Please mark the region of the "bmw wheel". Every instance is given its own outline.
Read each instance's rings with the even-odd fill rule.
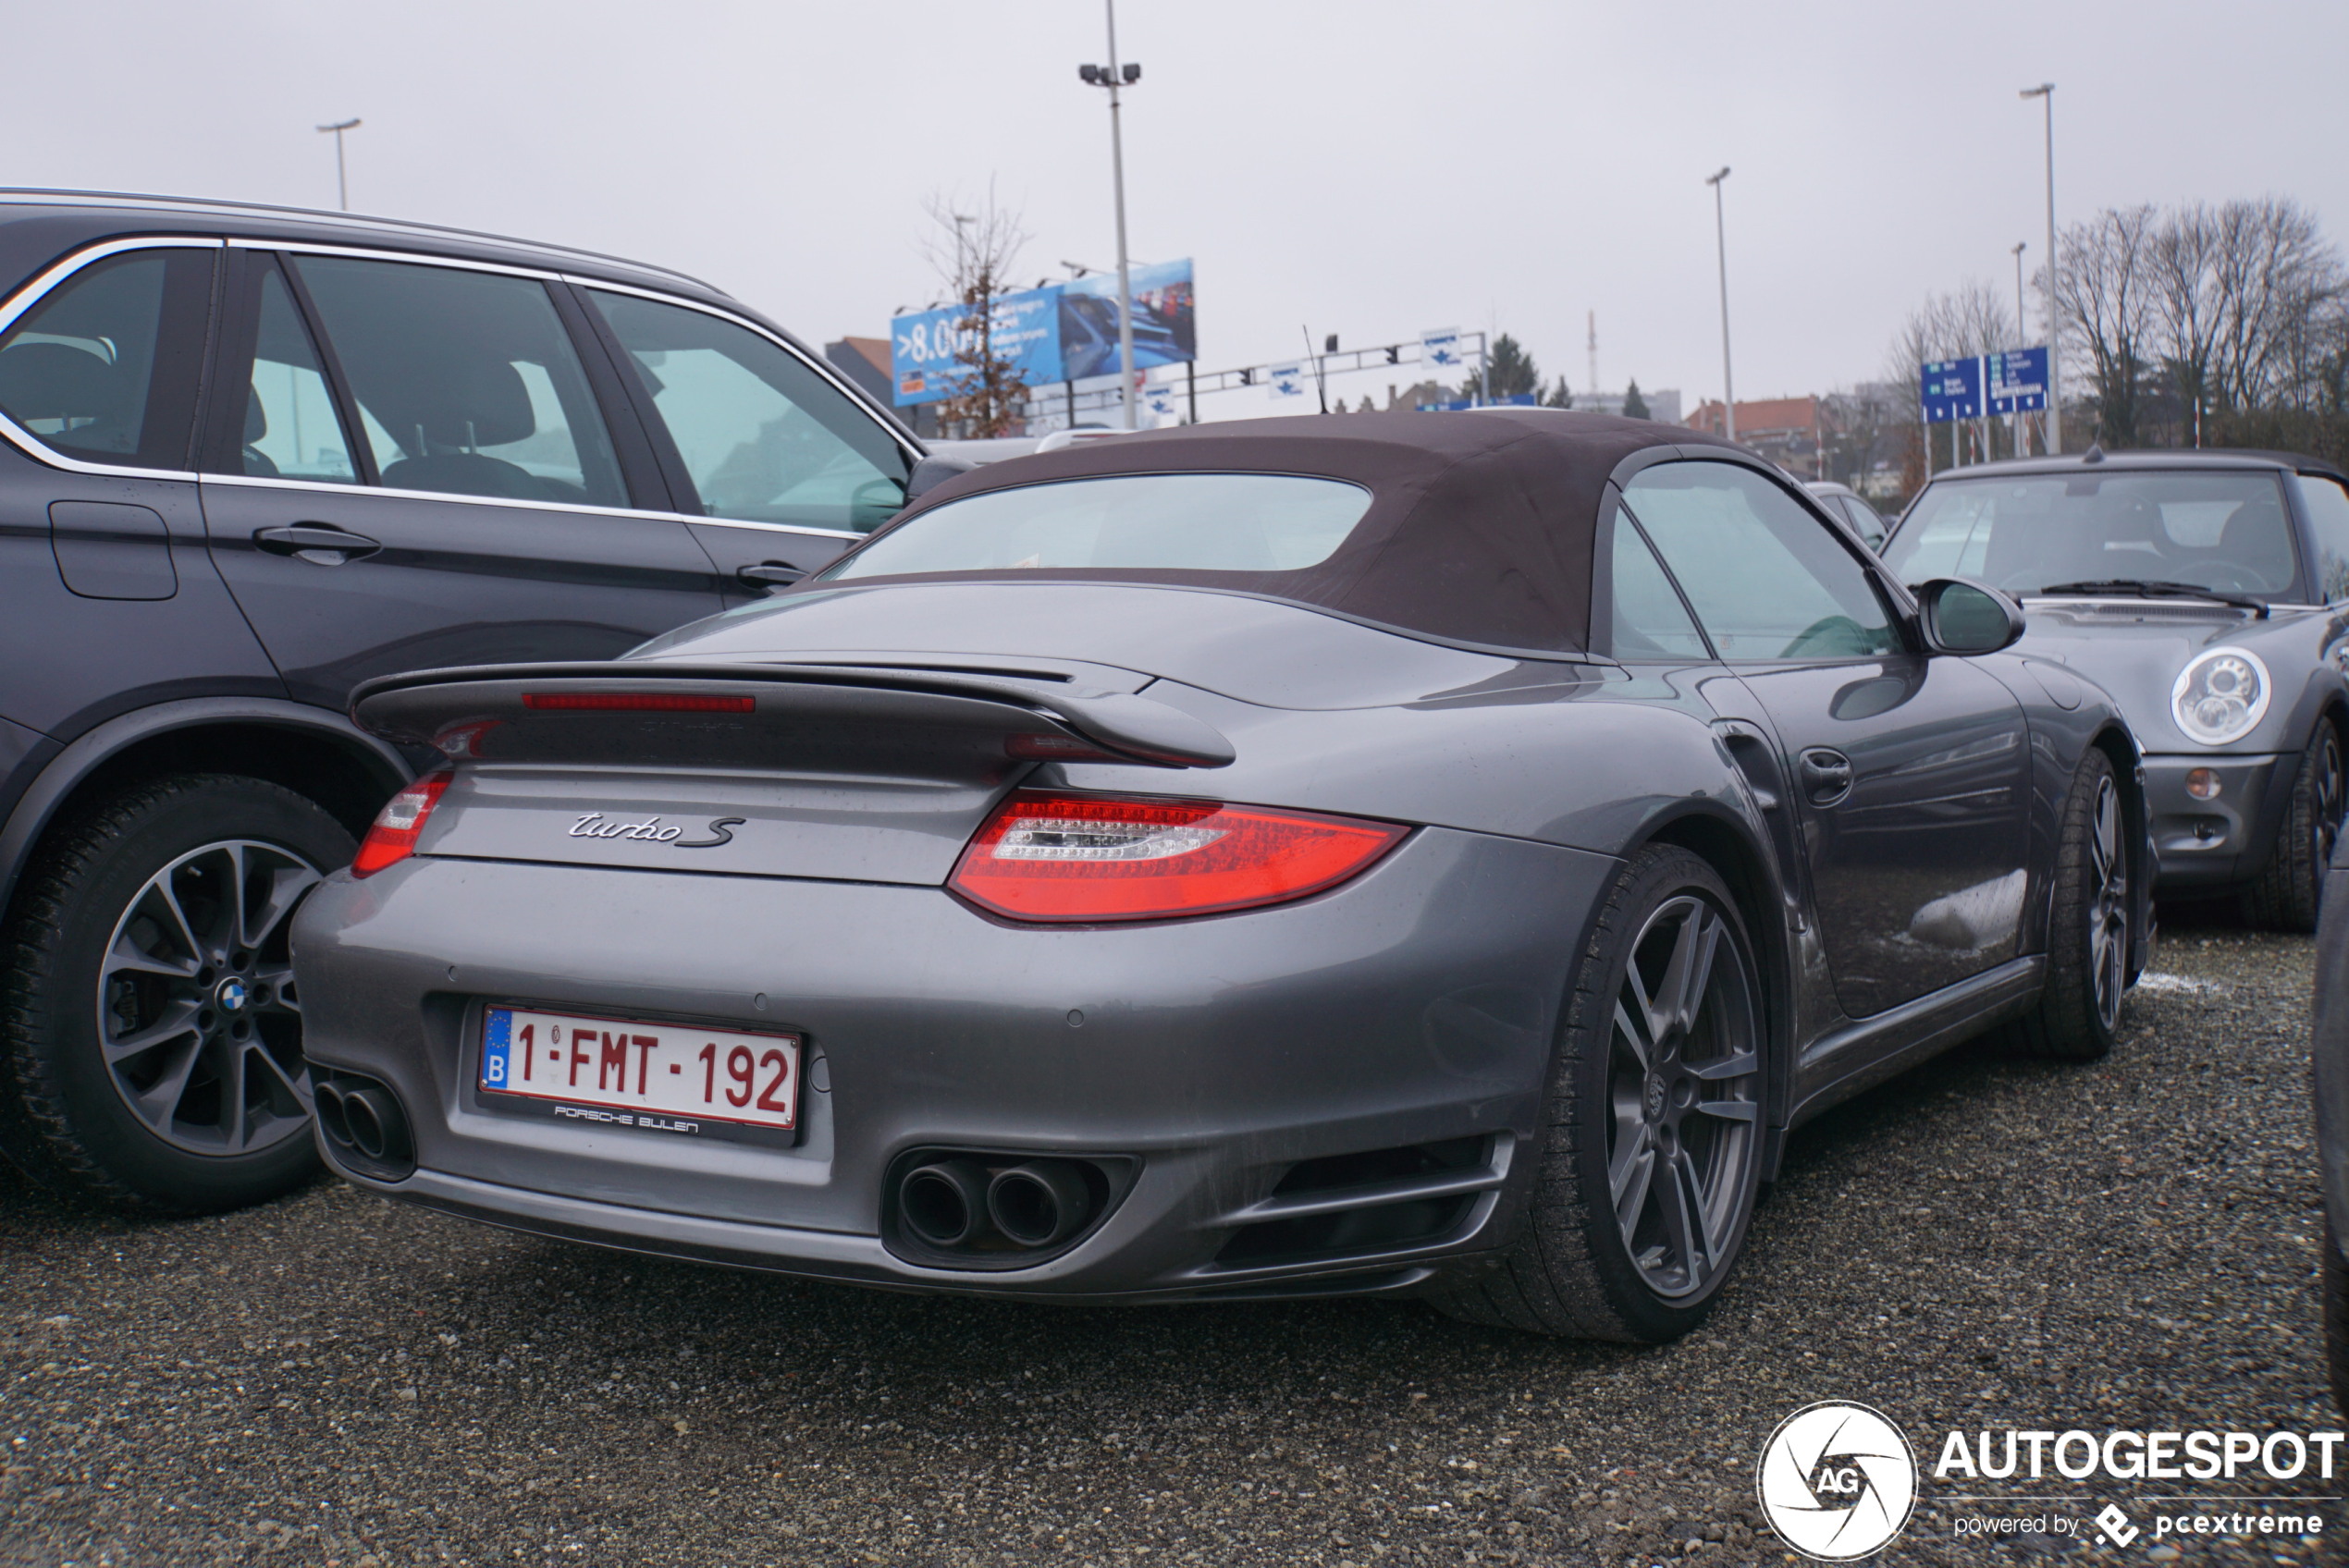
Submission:
[[[1761,1155],[1765,1014],[1759,972],[1736,904],[1711,866],[1685,849],[1654,845],[1634,856],[1617,879],[1577,973],[1563,1039],[1554,1064],[1540,1167],[1519,1238],[1497,1269],[1435,1298],[1454,1317],[1552,1334],[1654,1344],[1684,1335],[1707,1315],[1741,1249],[1756,1194]]]
[[[293,913],[311,888],[352,854],[351,836],[320,807],[278,785],[226,775],[182,775],[120,794],[59,832],[27,877],[0,956],[0,1147],[36,1179],[146,1210],[203,1213],[263,1200],[299,1183],[315,1170],[309,1084],[288,942]]]
[[[2344,769],[2340,738],[2330,723],[2319,721],[2301,760],[2274,851],[2259,876],[2244,891],[2243,915],[2253,924],[2276,930],[2306,934],[2316,930],[2324,877],[2340,834],[2344,804]]]

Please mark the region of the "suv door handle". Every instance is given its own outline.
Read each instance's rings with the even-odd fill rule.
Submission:
[[[299,557],[318,565],[341,565],[347,560],[378,553],[384,546],[374,539],[327,524],[306,522],[255,531],[253,537],[257,547],[267,553]]]
[[[1811,748],[1802,753],[1798,760],[1798,770],[1806,798],[1814,805],[1829,806],[1838,802],[1850,793],[1854,782],[1853,764],[1843,753],[1827,748]]]
[[[735,574],[738,581],[746,585],[760,588],[787,585],[797,582],[808,575],[806,570],[781,562],[769,561],[741,567]]]

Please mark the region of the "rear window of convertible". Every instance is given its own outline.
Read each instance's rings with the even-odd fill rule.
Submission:
[[[1016,570],[1026,569],[1171,570],[1248,572],[1285,571],[1315,567],[1330,557],[1369,510],[1372,493],[1352,483],[1314,477],[1254,473],[1125,474],[1048,483],[982,493],[933,508],[908,520],[821,575],[829,582],[888,575]]]

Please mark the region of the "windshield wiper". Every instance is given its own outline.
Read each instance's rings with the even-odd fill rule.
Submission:
[[[2257,619],[2268,619],[2270,606],[2264,601],[2248,594],[2220,590],[2191,583],[2165,580],[2113,579],[2073,582],[2043,586],[2035,592],[2040,594],[2124,594],[2143,597],[2196,597],[2254,611]]]

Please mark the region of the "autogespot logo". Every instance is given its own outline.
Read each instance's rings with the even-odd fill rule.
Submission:
[[[1906,1525],[1916,1497],[1917,1464],[1907,1437],[1882,1414],[1865,1405],[1825,1401],[1801,1409],[1782,1422],[1765,1445],[1756,1473],[1759,1504],[1777,1534],[1796,1551],[1818,1561],[1845,1562],[1871,1555],[1893,1540]]]

